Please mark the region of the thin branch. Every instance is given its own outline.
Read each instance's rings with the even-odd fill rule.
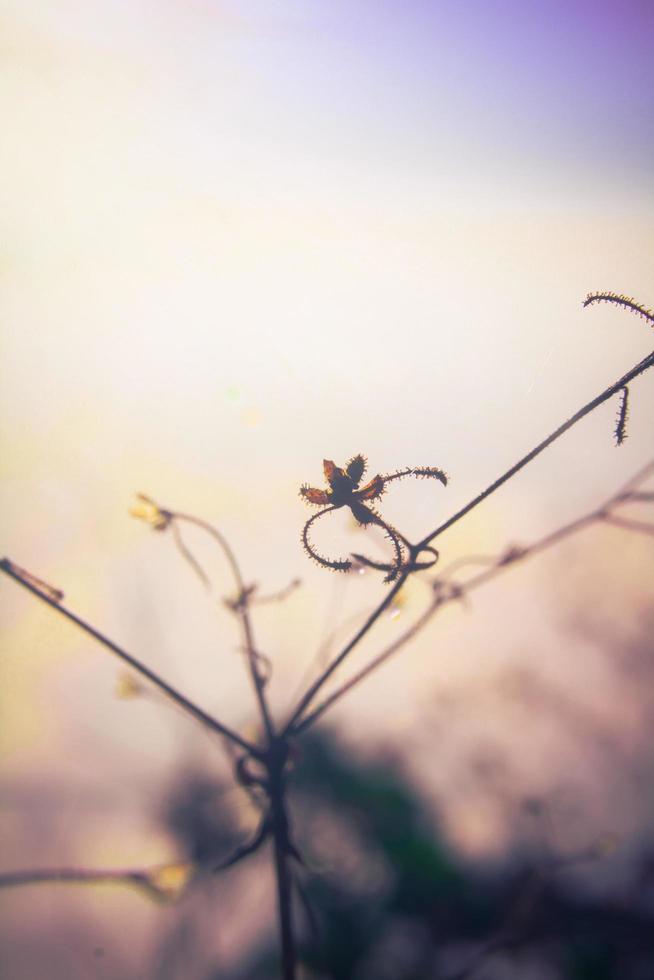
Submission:
[[[176,511],[169,511],[174,519],[188,523],[197,526],[214,539],[218,545],[230,567],[230,569],[239,591],[243,590],[244,584],[240,569],[234,553],[226,538],[215,526],[208,522],[189,514]]]
[[[628,385],[628,383],[654,365],[654,352],[652,352],[622,377],[585,405],[479,494],[472,500],[421,540],[420,546],[427,545],[460,520],[498,489],[541,453],[581,420]]]
[[[235,555],[225,536],[212,524],[188,514],[177,512],[171,512],[174,519],[192,524],[202,529],[214,539],[222,551],[229,565],[237,587],[238,599],[233,608],[241,623],[250,677],[257,701],[263,725],[269,742],[274,736],[274,726],[265,694],[266,679],[259,672],[259,655],[256,650],[248,605],[249,591],[245,584]]]
[[[152,897],[162,900],[176,897],[196,878],[202,874],[222,872],[232,867],[251,854],[258,850],[271,833],[271,817],[267,814],[261,821],[252,839],[236,848],[226,859],[209,869],[188,863],[166,864],[144,869],[86,869],[82,868],[32,869],[0,874],[0,888],[49,883],[69,883],[92,884],[114,883],[135,886],[144,890]]]
[[[635,489],[651,474],[654,474],[654,461],[650,461],[639,470],[632,477],[615,496],[615,501],[632,500],[650,500],[654,499],[654,494],[646,491],[639,491]]]
[[[359,610],[337,625],[333,630],[329,631],[311,659],[309,660],[293,693],[289,700],[291,707],[305,691],[308,683],[315,678],[316,673],[326,665],[332,645],[340,634],[348,632],[354,624],[361,621],[363,617],[368,616],[368,608]]]
[[[170,523],[170,527],[174,542],[180,553],[184,559],[190,566],[208,591],[211,589],[211,583],[209,577],[195,557],[185,543],[177,522],[173,517]]]
[[[0,561],[0,570],[93,638],[149,681],[172,701],[206,727],[215,731],[240,746],[252,755],[258,758],[262,757],[261,751],[237,733],[202,710],[137,659],[120,647],[98,630],[69,610],[59,602],[54,600],[29,580],[23,578],[15,565],[9,559],[5,558]]]
[[[294,728],[295,734],[303,731],[315,722],[321,715],[400,650],[419,632],[424,628],[440,608],[451,602],[463,600],[468,593],[490,581],[511,565],[524,558],[534,555],[587,525],[597,520],[596,515],[583,517],[547,536],[521,552],[520,556],[508,562],[502,557],[488,568],[469,579],[464,585],[437,580],[441,586],[435,593],[433,600],[424,612],[407,630],[360,670],[338,688],[310,713],[303,718]]]
[[[161,865],[144,869],[86,869],[80,868],[32,869],[0,874],[0,888],[18,887],[36,884],[56,883],[77,884],[121,884],[139,888],[147,893],[149,897],[162,901],[178,897],[195,876],[194,865],[181,863],[177,864]]]
[[[0,887],[4,888],[45,883],[103,883],[107,882],[132,884],[140,884],[145,872],[138,870],[112,870],[60,868],[61,869],[32,869],[0,874]]]
[[[251,601],[251,605],[259,605],[282,602],[301,586],[301,580],[295,577],[288,585],[274,593],[272,593],[261,596],[254,594]]]
[[[368,665],[339,687],[333,694],[329,696],[314,709],[303,717],[296,712],[297,718],[289,729],[294,734],[298,734],[304,731],[313,724],[332,705],[389,658],[394,653],[420,631],[430,620],[441,603],[435,599],[423,614],[413,623],[411,627],[380,654],[371,661]]]
[[[639,533],[650,535],[654,535],[654,524],[650,524],[646,522],[623,518],[616,515],[606,514],[600,517],[604,522],[625,530],[630,530]]]
[[[250,618],[246,600],[239,612],[245,638],[247,657],[252,682],[269,744],[274,737],[275,730],[265,694],[266,679],[262,676],[259,669],[260,655],[255,648]]]
[[[389,607],[408,577],[409,572],[405,571],[396,581],[392,588],[376,608],[369,616],[354,636],[343,649],[321,673],[317,679],[310,685],[283,729],[284,736],[298,729],[298,721],[319,690],[334,672],[342,663],[351,651],[368,632],[385,610]]]
[[[244,844],[240,845],[225,859],[215,866],[211,868],[212,873],[216,873],[224,871],[238,863],[246,857],[258,850],[270,834],[271,826],[270,817],[267,813],[260,823],[252,839]]]

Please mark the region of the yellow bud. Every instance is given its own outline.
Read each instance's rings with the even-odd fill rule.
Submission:
[[[169,525],[172,518],[171,513],[160,508],[152,499],[141,493],[136,494],[137,502],[129,511],[130,516],[140,519],[147,523],[156,530],[165,530]]]
[[[137,698],[141,696],[145,693],[145,687],[131,674],[124,672],[118,676],[115,689],[115,695],[120,699],[125,700],[129,700]]]

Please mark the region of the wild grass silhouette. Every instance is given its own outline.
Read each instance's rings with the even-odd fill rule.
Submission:
[[[643,485],[654,470],[652,463],[626,482],[620,491],[591,512],[527,545],[508,548],[498,556],[471,556],[464,565],[478,570],[461,579],[462,563],[439,572],[434,571],[439,555],[433,543],[580,421],[612,397],[620,399],[614,439],[619,446],[627,436],[629,385],[654,365],[654,351],[581,408],[458,511],[416,542],[385,520],[371,504],[378,502],[390,484],[412,476],[448,484],[444,471],[435,467],[403,468],[387,475],[378,474],[361,487],[367,463],[363,455],[354,455],[342,469],[330,460],[324,460],[325,490],[303,485],[299,493],[308,504],[322,508],[305,522],[301,537],[307,555],[328,571],[348,572],[357,566],[380,572],[386,585],[377,606],[313,682],[303,690],[286,720],[273,717],[266,691],[272,665],[258,648],[253,621],[258,604],[283,600],[296,583],[276,595],[260,595],[256,586],[246,580],[232,547],[220,530],[205,520],[175,510],[141,494],[132,512],[158,533],[169,533],[180,553],[206,585],[209,578],[184,539],[184,525],[194,525],[210,536],[222,553],[233,578],[235,594],[224,602],[239,624],[247,669],[261,728],[260,738],[247,737],[203,710],[144,663],[64,604],[64,593],[5,557],[0,563],[3,572],[118,657],[134,675],[149,684],[205,728],[220,736],[232,759],[233,779],[248,793],[259,814],[258,826],[250,839],[238,843],[225,858],[209,848],[183,861],[146,868],[108,869],[73,868],[29,869],[0,876],[0,885],[7,887],[48,881],[85,882],[120,882],[165,901],[199,887],[211,876],[246,859],[270,841],[275,869],[280,950],[280,973],[285,980],[298,978],[298,929],[293,900],[294,890],[307,909],[332,900],[311,884],[302,883],[307,871],[304,850],[293,828],[288,792],[296,777],[297,745],[318,746],[306,733],[343,697],[421,633],[445,604],[459,600],[501,574],[599,521],[627,531],[654,536],[654,523],[629,517],[629,505],[654,502],[654,494]],[[325,685],[393,603],[410,576],[429,573],[433,596],[427,609],[392,644],[374,654],[366,664],[321,701],[317,700]],[[318,553],[309,536],[315,521],[342,507],[348,508],[359,525],[380,527],[391,545],[388,561],[376,561],[359,552],[337,560]],[[433,846],[416,831],[412,836],[414,852],[404,873],[413,878],[414,895],[433,886],[433,873],[457,891],[465,905],[465,882],[439,858]],[[608,302],[634,313],[654,326],[654,315],[632,299],[612,293],[590,294],[583,305]],[[478,956],[486,956],[504,945],[523,941],[519,923],[499,924]],[[306,967],[340,978],[355,975],[342,962],[320,963],[306,942],[302,958]],[[393,819],[412,825],[411,805],[397,797],[399,810]],[[378,813],[373,793],[369,819],[383,821],[382,810],[388,799],[381,799]],[[556,862],[531,890],[545,890],[549,873],[558,871]],[[458,976],[468,976],[477,968],[475,958]],[[589,856],[584,854],[558,860],[576,860]]]

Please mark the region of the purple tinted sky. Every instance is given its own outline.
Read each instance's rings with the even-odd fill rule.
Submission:
[[[652,119],[654,7],[650,2],[517,2],[513,0],[474,0],[466,3],[413,0],[401,4],[380,1],[297,8],[295,4],[283,5],[289,20],[264,17],[272,29],[243,39],[258,68],[269,90],[270,124],[280,136],[290,126],[293,140],[306,141],[306,153],[344,154],[344,143],[369,166],[373,155],[379,169],[404,167],[428,178],[441,173],[477,173],[511,180],[514,172],[553,179],[559,191],[575,192],[589,178],[643,191],[648,184],[654,153],[654,127]]]

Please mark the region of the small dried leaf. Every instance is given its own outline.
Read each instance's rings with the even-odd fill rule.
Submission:
[[[300,488],[300,495],[310,503],[323,506],[329,503],[330,498],[327,492],[312,487],[304,486]]]
[[[384,491],[384,478],[380,475],[376,475],[373,479],[360,490],[356,493],[360,500],[373,500],[379,498]]]
[[[334,476],[339,468],[335,464],[332,460],[323,459],[323,465],[324,475],[327,482],[331,485]]]
[[[346,468],[346,473],[355,484],[359,483],[366,469],[366,458],[362,455],[357,455],[348,461]]]

